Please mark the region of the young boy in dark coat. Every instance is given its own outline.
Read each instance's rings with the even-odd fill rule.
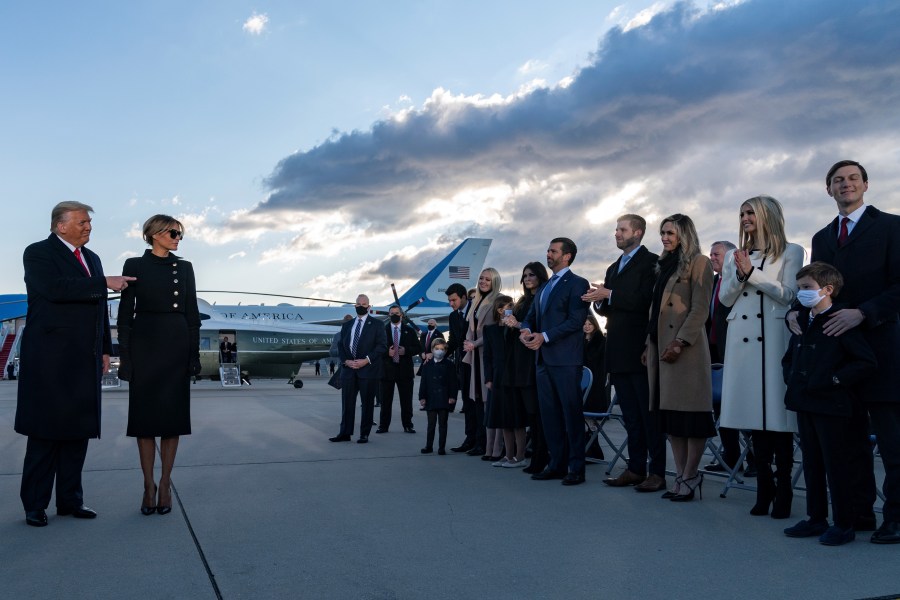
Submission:
[[[421,405],[427,412],[428,421],[426,446],[420,450],[424,454],[432,453],[435,434],[435,425],[439,424],[439,441],[438,454],[442,455],[446,454],[445,448],[447,433],[447,423],[449,410],[455,404],[458,391],[458,383],[455,364],[446,359],[446,342],[440,338],[434,338],[432,342],[432,360],[428,361],[423,365],[419,390],[419,400]]]
[[[830,315],[843,307],[831,301],[843,287],[843,279],[839,271],[827,263],[815,262],[798,271],[798,300],[803,306],[798,313],[798,323],[804,333],[794,336],[782,361],[787,387],[785,402],[788,409],[796,411],[806,487],[808,519],[784,530],[788,537],[819,537],[820,543],[827,545],[842,545],[855,539],[852,486],[854,480],[851,457],[858,436],[867,434],[867,414],[853,391],[856,384],[875,371],[877,365],[875,355],[860,331],[855,328],[836,336],[828,336],[822,331]],[[828,526],[828,489],[831,494],[834,525]]]

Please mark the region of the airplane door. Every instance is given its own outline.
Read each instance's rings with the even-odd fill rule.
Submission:
[[[218,338],[219,340],[219,369],[221,385],[224,387],[241,387],[241,382],[240,366],[238,359],[238,339],[235,331],[231,330],[220,330]]]

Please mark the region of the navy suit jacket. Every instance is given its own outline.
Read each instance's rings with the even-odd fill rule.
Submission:
[[[380,379],[382,375],[382,360],[387,351],[387,344],[384,326],[383,322],[369,315],[362,328],[355,358],[364,358],[368,357],[371,363],[359,369],[341,368],[341,380],[349,380],[355,377],[362,379]],[[353,337],[358,317],[344,322],[341,331],[341,340],[339,348],[339,357],[342,364],[347,360],[354,359],[351,347]]]
[[[878,374],[865,380],[860,389],[864,402],[900,402],[897,390],[900,385],[900,275],[900,216],[882,212],[872,206],[868,206],[844,245],[838,248],[838,218],[815,234],[812,241],[812,261],[821,261],[834,265],[844,277],[844,286],[837,297],[840,302],[863,312],[865,319],[859,328],[877,356]]]
[[[588,281],[569,270],[550,291],[547,298],[542,300],[543,292],[549,281],[539,289],[522,325],[535,333],[546,334],[547,339],[536,353],[536,363],[551,366],[583,366],[583,328],[588,312],[588,304],[580,298],[589,288]]]

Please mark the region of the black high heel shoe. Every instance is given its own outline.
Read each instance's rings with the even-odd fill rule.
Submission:
[[[701,472],[693,477],[683,480],[683,484],[690,490],[687,494],[680,494],[670,498],[670,501],[675,502],[685,502],[693,500],[695,495],[695,491],[699,492],[699,498],[702,499],[702,493],[703,473]],[[690,482],[696,482],[692,485]]]
[[[161,515],[165,515],[171,512],[172,508],[171,504],[168,505],[159,505],[156,509],[157,513]],[[169,487],[170,503],[171,503],[171,484]]]
[[[141,514],[146,516],[157,512],[157,506],[149,506],[142,504],[140,508]],[[157,492],[157,487],[154,483],[154,487],[152,496],[155,500]]]
[[[675,497],[679,495],[676,490],[680,490],[680,486],[683,482],[683,478],[681,476],[677,476],[675,482],[675,486],[673,490],[669,491],[668,490],[660,496],[663,499],[668,499],[670,500]]]

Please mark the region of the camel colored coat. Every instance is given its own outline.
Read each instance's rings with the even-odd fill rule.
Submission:
[[[709,347],[706,340],[705,325],[708,316],[713,287],[713,271],[708,257],[699,254],[692,259],[688,277],[679,277],[677,273],[668,280],[663,291],[657,330],[658,345],[647,339],[647,363],[651,403],[651,411],[660,409],[687,412],[713,412]],[[659,361],[660,353],[677,337],[690,344],[683,348],[676,363],[667,363]],[[658,404],[656,393],[657,384],[659,388]]]
[[[492,308],[493,299],[485,299],[478,308],[477,315],[479,321],[476,329],[475,324],[475,310],[474,305],[469,315],[468,330],[465,339],[474,343],[475,349],[464,354],[463,362],[472,366],[472,374],[470,378],[470,398],[476,399],[476,386],[480,386],[480,396],[483,402],[487,402],[488,396],[488,390],[484,384],[484,380],[483,331],[485,326],[495,324],[495,319]],[[480,380],[476,381],[475,360],[479,361]]]
[[[725,355],[720,425],[728,428],[790,432],[796,432],[796,414],[786,410],[784,402],[786,388],[783,378],[781,360],[788,346],[791,334],[785,324],[784,317],[795,299],[797,287],[796,275],[803,263],[804,251],[798,244],[788,244],[783,255],[777,260],[766,259],[764,264],[759,252],[750,257],[754,268],[748,281],[738,282],[733,250],[726,254],[719,296],[721,304],[733,306],[727,318],[728,334]]]

